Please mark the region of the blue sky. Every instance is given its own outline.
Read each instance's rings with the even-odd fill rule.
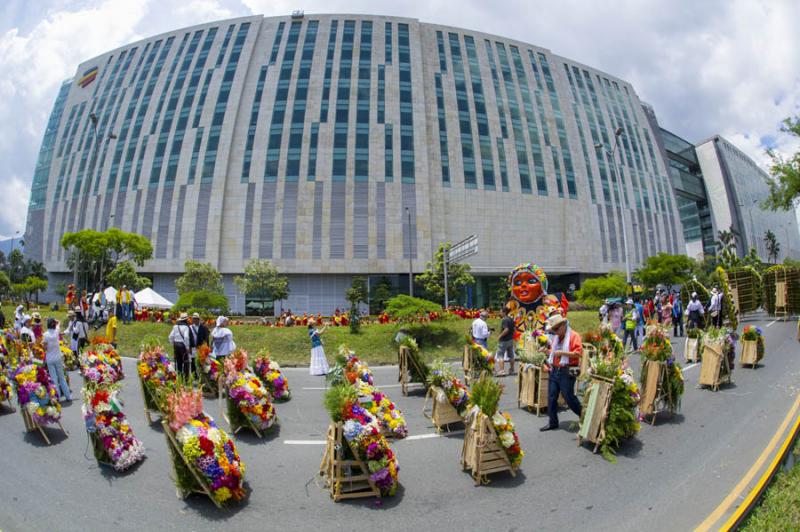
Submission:
[[[661,125],[691,141],[699,141],[719,132],[766,167],[763,142],[785,154],[800,150],[797,142],[777,134],[781,119],[800,112],[800,35],[794,28],[800,17],[800,2],[793,0],[702,0],[626,0],[613,1],[469,0],[454,2],[418,0],[384,2],[373,0],[287,2],[283,0],[5,0],[0,3],[0,126],[0,183],[7,206],[0,211],[0,237],[24,230],[31,178],[44,128],[61,81],[74,76],[78,63],[121,45],[154,34],[202,22],[250,14],[285,15],[302,8],[308,13],[368,13],[403,16],[496,34],[532,43],[631,81],[641,98],[654,106]]]

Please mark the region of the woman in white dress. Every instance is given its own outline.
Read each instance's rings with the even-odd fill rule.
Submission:
[[[325,375],[329,372],[329,368],[322,345],[321,336],[325,331],[326,327],[324,326],[320,329],[316,329],[316,320],[310,319],[308,325],[308,332],[311,342],[311,351],[310,374],[316,376]]]

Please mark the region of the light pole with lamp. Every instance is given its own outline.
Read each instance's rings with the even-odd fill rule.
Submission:
[[[411,215],[410,210],[407,206],[405,209],[407,217],[408,225],[408,245],[409,267],[409,295],[413,298],[413,275],[412,258],[411,219]]]
[[[621,187],[621,180],[615,158],[619,143],[619,138],[623,133],[623,127],[617,127],[614,133],[614,143],[610,152],[606,146],[601,143],[595,144],[595,149],[601,150],[609,156],[616,181],[621,205],[621,226],[623,237],[624,255],[626,270],[626,281],[629,291],[632,287],[631,269],[628,244],[627,229],[627,224],[625,215],[624,200],[624,194]]]

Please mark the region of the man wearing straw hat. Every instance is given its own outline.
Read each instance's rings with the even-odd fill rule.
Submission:
[[[583,350],[581,336],[570,328],[568,320],[558,312],[547,319],[547,327],[551,333],[550,342],[550,350],[547,364],[549,368],[548,409],[549,423],[539,429],[542,431],[556,430],[559,426],[557,404],[559,393],[563,396],[570,409],[580,418],[581,412],[581,405],[574,393],[576,378]]]
[[[169,340],[173,345],[176,368],[178,372],[188,378],[191,368],[190,355],[192,344],[192,333],[188,323],[188,313],[181,313],[169,336]]]

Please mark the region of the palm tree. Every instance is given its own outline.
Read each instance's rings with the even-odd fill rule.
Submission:
[[[764,241],[766,245],[768,253],[768,257],[772,262],[776,263],[780,252],[780,244],[777,240],[776,236],[771,230],[767,230],[764,237]]]
[[[727,269],[738,264],[739,260],[737,249],[737,242],[738,234],[732,227],[727,230],[722,230],[718,231],[717,240],[716,244],[720,253],[720,258],[723,266]]]

